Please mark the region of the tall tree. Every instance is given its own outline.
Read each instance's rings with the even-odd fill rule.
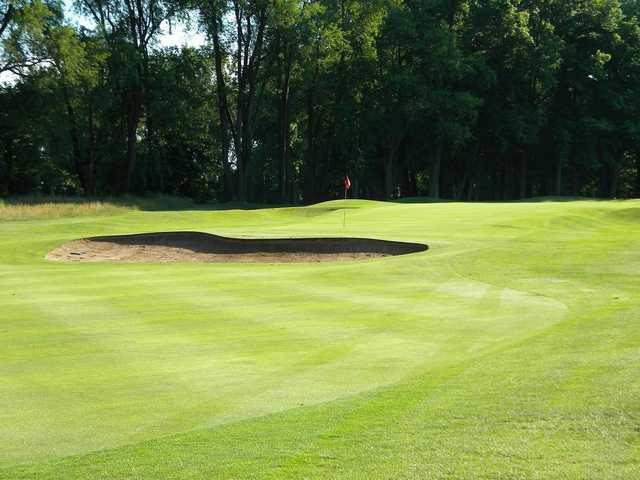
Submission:
[[[126,161],[125,176],[123,180],[123,190],[127,192],[133,190],[137,161],[137,146],[141,119],[144,113],[148,113],[151,100],[151,92],[149,88],[149,54],[153,42],[161,32],[165,23],[170,21],[179,11],[179,4],[170,0],[126,0],[122,2],[113,0],[77,0],[80,10],[90,15],[111,51],[112,62],[110,66],[114,71],[110,74],[120,77],[119,81],[125,80],[124,85],[120,86],[123,103],[126,107]],[[150,145],[153,150],[153,120],[147,117],[146,131],[151,140]],[[121,58],[120,62],[112,61]]]
[[[227,129],[231,135],[237,178],[237,193],[239,201],[246,201],[248,197],[247,189],[252,157],[254,131],[259,89],[264,79],[259,78],[263,70],[264,54],[264,43],[270,12],[269,2],[265,0],[233,0],[217,2],[204,2],[200,7],[213,43],[216,68],[216,79],[218,83],[218,99],[221,110],[220,115],[225,117],[222,129]],[[230,19],[225,29],[225,19]]]

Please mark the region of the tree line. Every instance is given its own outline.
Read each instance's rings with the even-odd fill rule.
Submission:
[[[191,196],[200,200],[264,202],[314,202],[339,196],[344,175],[349,174],[357,197],[384,199],[418,196],[467,200],[503,200],[552,195],[611,197],[640,196],[640,3],[636,0],[76,0],[72,8],[85,22],[74,22],[61,0],[0,0],[0,112],[0,196],[28,193],[100,195],[153,192]],[[161,48],[160,37],[178,23],[204,32],[207,41],[199,47]]]

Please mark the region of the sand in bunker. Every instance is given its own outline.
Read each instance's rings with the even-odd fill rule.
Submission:
[[[46,255],[46,259],[57,261],[90,262],[240,262],[313,262],[350,260],[408,254],[425,251],[428,247],[422,244],[361,238],[299,238],[277,239],[248,239],[230,238],[199,232],[163,232],[155,233],[94,237],[76,240],[63,244]]]

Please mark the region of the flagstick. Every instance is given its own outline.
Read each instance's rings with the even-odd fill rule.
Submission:
[[[343,210],[343,229],[346,229],[346,204],[345,207]],[[346,202],[347,198],[347,190],[345,187],[344,199]]]

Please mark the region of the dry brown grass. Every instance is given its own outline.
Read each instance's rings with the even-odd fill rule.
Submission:
[[[126,211],[137,207],[129,205],[120,205],[106,201],[91,201],[63,200],[48,201],[44,200],[36,201],[30,198],[10,201],[0,200],[0,221],[34,220],[37,219],[52,219],[68,217],[104,215],[112,215],[126,212]]]

